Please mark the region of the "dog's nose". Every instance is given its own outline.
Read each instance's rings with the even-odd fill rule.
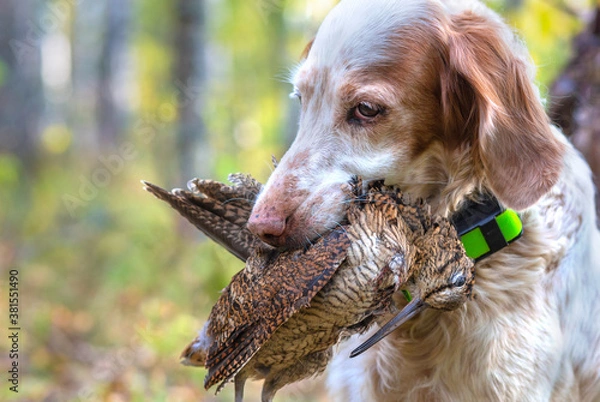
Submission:
[[[250,217],[247,224],[248,229],[262,240],[267,243],[274,246],[280,246],[284,243],[282,237],[285,232],[287,220],[287,217],[266,213],[253,213]]]

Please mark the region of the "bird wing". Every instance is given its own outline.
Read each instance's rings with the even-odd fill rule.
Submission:
[[[245,268],[233,277],[232,281],[223,293],[211,312],[209,319],[208,335],[215,338],[209,350],[205,366],[209,369],[205,382],[206,389],[219,382],[225,383],[239,371],[282,324],[301,308],[308,307],[312,299],[330,279],[345,259],[350,242],[343,228],[331,232],[306,249],[280,253],[274,250],[260,250],[250,257]]]
[[[256,196],[263,186],[248,175],[229,175],[234,186],[229,186],[216,181],[194,179],[189,183],[193,191],[187,191],[179,189],[170,192],[149,182],[143,181],[146,190],[167,203],[206,235],[243,261],[247,260],[253,250],[263,243],[245,227],[254,203]]]

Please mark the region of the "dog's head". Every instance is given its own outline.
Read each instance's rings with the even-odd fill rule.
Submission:
[[[564,144],[551,129],[536,88],[532,85],[533,73],[527,52],[499,17],[476,1],[396,0],[343,0],[325,19],[293,78],[294,93],[301,103],[301,115],[297,136],[268,181],[258,198],[248,224],[250,230],[273,245],[288,246],[303,244],[336,225],[342,217],[347,193],[342,188],[355,174],[366,180],[384,179],[419,197],[427,198],[440,212],[446,212],[456,206],[465,195],[477,188],[493,192],[506,206],[522,210],[533,204],[556,183],[561,170]]]

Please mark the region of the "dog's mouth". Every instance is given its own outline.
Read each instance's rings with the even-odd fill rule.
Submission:
[[[320,187],[317,191],[310,193],[291,211],[276,206],[292,204],[284,198],[273,201],[276,205],[266,206],[267,201],[274,198],[268,194],[257,202],[248,225],[249,229],[266,243],[277,248],[294,249],[304,247],[328,232],[346,223],[346,212],[350,202],[359,201],[373,181],[366,182],[354,175],[349,181]],[[376,182],[383,182],[381,179]]]

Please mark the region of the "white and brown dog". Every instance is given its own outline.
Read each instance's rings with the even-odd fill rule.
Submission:
[[[340,221],[346,195],[341,186],[357,174],[366,180],[385,178],[387,183],[399,185],[406,193],[427,199],[437,213],[449,216],[475,194],[489,192],[504,205],[519,211],[525,227],[522,239],[477,264],[476,299],[450,314],[428,310],[355,359],[349,359],[349,353],[370,335],[355,336],[341,345],[329,369],[328,384],[333,400],[346,401],[600,401],[600,235],[595,225],[594,194],[589,167],[556,127],[550,123],[533,80],[533,68],[525,48],[499,16],[474,0],[342,0],[324,21],[293,78],[294,93],[301,101],[302,109],[298,135],[261,192],[248,225],[253,232],[272,245],[291,246],[307,243]]]

